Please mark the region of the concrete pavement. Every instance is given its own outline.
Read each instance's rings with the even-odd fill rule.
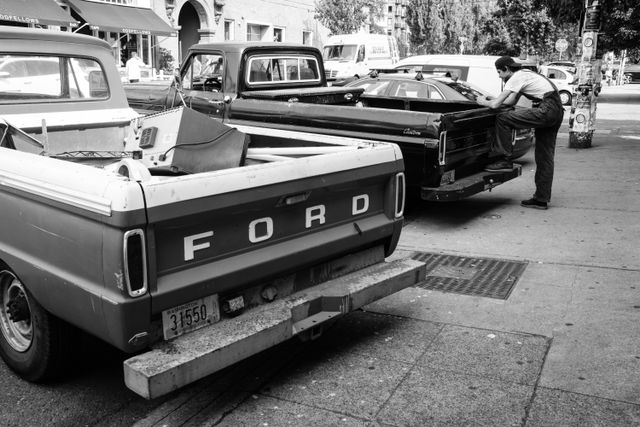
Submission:
[[[558,142],[554,191],[549,211],[528,210],[518,204],[533,192],[533,153],[523,157],[523,177],[457,204],[422,204],[407,212],[407,220],[396,257],[410,256],[416,251],[523,261],[529,263],[507,300],[503,300],[409,288],[340,320],[317,341],[311,343],[287,342],[164,398],[140,420],[135,404],[98,423],[104,425],[335,426],[451,426],[474,425],[501,426],[640,426],[640,84],[604,88],[599,100],[598,127],[591,149],[568,149],[568,109]]]

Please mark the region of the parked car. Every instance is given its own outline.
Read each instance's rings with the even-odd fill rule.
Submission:
[[[626,64],[624,70],[624,75],[629,77],[628,78],[628,83],[640,83],[640,64]]]
[[[475,101],[480,96],[488,96],[487,92],[467,82],[447,77],[400,70],[400,72],[388,70],[382,71],[377,70],[362,78],[346,85],[348,87],[361,87],[365,89],[364,93],[385,96],[415,98],[439,100],[448,100]]]
[[[323,47],[323,58],[326,78],[329,84],[335,86],[342,86],[349,82],[366,75],[373,69],[381,67],[390,67],[399,61],[399,51],[395,37],[386,35],[368,34],[343,34],[329,37]]]
[[[404,70],[394,69],[390,70],[375,70],[367,76],[347,84],[346,87],[357,87],[364,88],[364,94],[403,98],[414,98],[438,101],[442,100],[453,101],[476,101],[478,97],[489,96],[488,92],[468,82],[455,78]],[[520,157],[528,151],[533,143],[533,130],[527,129],[517,131],[514,149],[514,158]]]
[[[502,90],[502,82],[496,71],[495,62],[500,56],[470,55],[418,55],[405,58],[398,62],[395,68],[426,73],[446,75],[448,73],[451,77],[455,77],[472,84],[490,94],[496,97]]]
[[[497,96],[503,90],[503,82],[497,73],[495,66],[495,62],[500,56],[478,55],[419,55],[406,58],[398,62],[395,68],[452,77],[457,78],[483,90],[485,92],[493,96]],[[521,97],[517,105],[521,107],[531,107],[531,102],[527,98]]]
[[[555,84],[558,89],[563,105],[571,105],[572,100],[578,80],[577,76],[567,70],[560,67],[556,67],[547,65],[540,66],[540,73],[547,77]]]
[[[545,65],[552,67],[558,67],[563,68],[574,74],[578,73],[577,72],[577,67],[575,63],[571,61],[552,61]]]

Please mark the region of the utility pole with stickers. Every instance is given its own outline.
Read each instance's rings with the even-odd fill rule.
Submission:
[[[601,6],[599,0],[585,0],[585,15],[582,30],[580,61],[578,65],[578,89],[573,101],[569,123],[570,130],[569,143],[569,148],[587,148],[591,147],[593,133],[595,129],[597,101],[596,100],[601,88],[601,62],[597,54],[597,39],[601,24]]]

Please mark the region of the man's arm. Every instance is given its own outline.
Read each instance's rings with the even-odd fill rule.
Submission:
[[[518,99],[518,94],[509,90],[504,90],[497,97],[493,99],[485,98],[478,98],[477,101],[479,105],[490,107],[488,108],[496,109],[503,105],[512,106],[516,104]]]

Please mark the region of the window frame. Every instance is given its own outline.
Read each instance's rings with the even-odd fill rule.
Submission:
[[[322,78],[320,74],[320,67],[317,58],[312,55],[299,55],[283,54],[277,55],[274,54],[270,55],[254,55],[249,57],[246,62],[245,79],[247,85],[253,87],[258,86],[285,85],[293,83],[317,83],[321,82]],[[284,72],[284,79],[274,79],[274,73],[269,70],[273,69],[273,60],[291,61],[295,60],[297,64],[297,79],[290,79],[290,73],[287,71]],[[270,61],[265,69],[261,68],[260,73],[264,72],[267,80],[252,80],[252,68],[256,72],[254,65],[257,65],[259,61],[264,61],[266,60]],[[315,67],[315,73],[316,77],[311,79],[307,78],[302,78],[303,72],[303,68],[312,68],[310,67],[302,67],[302,61],[311,61]],[[286,68],[292,66],[285,62],[284,64]]]
[[[57,60],[58,67],[57,82],[59,82],[60,94],[52,94],[33,92],[14,92],[0,91],[5,96],[0,96],[0,104],[4,105],[21,104],[31,104],[106,101],[110,99],[112,95],[107,74],[103,65],[98,58],[82,55],[15,52],[9,52],[5,51],[0,53],[0,58],[9,59],[13,59],[34,58],[34,61],[51,58]],[[89,80],[91,75],[91,71],[86,74],[87,80],[87,97],[80,96],[81,92],[76,96],[72,96],[72,90],[80,91],[81,89],[76,78],[74,87],[72,87],[70,77],[75,77],[76,66],[73,61],[90,61],[99,68],[101,80],[105,85],[105,95],[92,97],[90,92],[91,88],[91,84]],[[41,74],[29,76],[20,76],[16,78],[27,77],[37,78],[44,75]],[[30,69],[26,65],[25,70]],[[11,76],[3,76],[7,78],[11,78]],[[30,59],[25,60],[28,63]]]

